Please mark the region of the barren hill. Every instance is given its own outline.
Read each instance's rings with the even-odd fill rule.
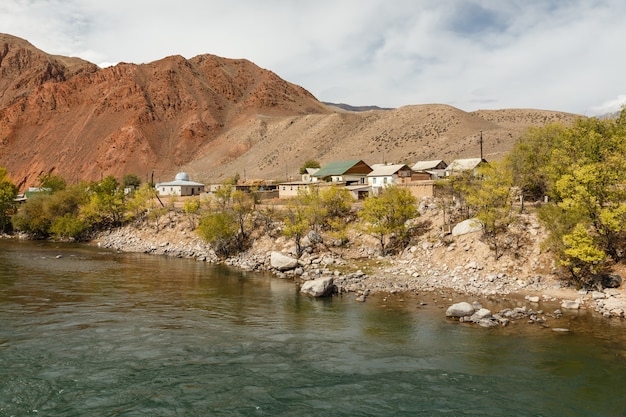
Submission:
[[[489,159],[500,158],[525,128],[555,121],[569,123],[578,116],[558,112],[534,110],[508,110],[467,112],[445,105],[419,105],[390,110],[352,112],[322,104],[307,91],[248,61],[202,55],[189,59],[177,55],[142,65],[123,63],[104,69],[80,59],[49,55],[22,39],[0,33],[0,163],[22,189],[36,184],[38,175],[52,171],[71,181],[99,179],[103,176],[135,173],[146,179],[152,172],[156,181],[170,180],[178,170],[187,170],[194,180],[215,182],[238,173],[247,178],[282,179],[294,177],[305,159],[316,159],[323,163],[331,160],[357,158],[367,162],[398,161],[414,162],[419,159],[450,159],[467,156],[478,156],[478,134],[483,131],[485,156]]]

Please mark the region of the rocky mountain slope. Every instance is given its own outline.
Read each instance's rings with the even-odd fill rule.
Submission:
[[[297,176],[298,168],[309,158],[323,163],[333,160],[355,158],[371,163],[397,161],[414,162],[420,159],[450,159],[479,155],[478,138],[482,129],[486,159],[499,159],[527,127],[553,122],[570,123],[578,116],[561,112],[517,109],[468,112],[440,104],[408,106],[396,109],[353,112],[323,104],[302,87],[292,84],[246,60],[234,60],[204,54],[188,59],[176,55],[142,65],[123,63],[104,69],[80,59],[49,55],[22,39],[0,33],[0,163],[22,189],[36,184],[39,174],[51,172],[63,176],[70,182],[134,173],[147,180],[153,174],[155,181],[171,180],[178,170],[186,170],[195,181],[218,182],[237,173],[247,179],[284,179]]]

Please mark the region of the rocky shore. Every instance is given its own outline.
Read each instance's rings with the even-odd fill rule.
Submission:
[[[529,302],[527,312],[544,302],[558,303],[563,310],[591,309],[606,317],[626,317],[626,293],[620,288],[608,288],[597,291],[578,290],[567,286],[560,278],[549,254],[541,253],[538,243],[523,245],[515,254],[495,260],[488,246],[482,242],[480,232],[474,231],[455,236],[442,236],[435,233],[425,233],[412,245],[398,255],[381,257],[377,255],[376,242],[366,235],[355,234],[347,248],[326,246],[321,236],[311,234],[305,238],[305,253],[299,258],[295,257],[295,245],[283,236],[257,235],[251,248],[233,257],[223,260],[218,257],[208,244],[194,234],[180,214],[158,230],[152,227],[131,225],[101,233],[94,241],[99,246],[125,252],[134,252],[194,259],[211,263],[222,263],[248,271],[268,271],[283,279],[292,279],[301,286],[308,281],[321,280],[330,281],[335,292],[355,296],[358,301],[365,301],[370,294],[426,293],[445,291],[465,297],[464,301],[477,302],[482,299],[515,296]],[[532,242],[538,242],[542,232],[539,226],[531,222],[527,228]]]

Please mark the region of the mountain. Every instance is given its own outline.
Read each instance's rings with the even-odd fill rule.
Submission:
[[[189,59],[174,55],[145,65],[122,63],[104,69],[81,59],[50,55],[19,38],[0,33],[0,163],[21,189],[36,185],[39,175],[51,172],[62,176],[70,182],[99,179],[103,176],[133,173],[147,179],[153,174],[155,181],[170,181],[179,170],[187,171],[194,181],[218,182],[237,173],[246,178],[281,179],[297,176],[298,168],[309,158],[323,163],[333,160],[355,158],[371,163],[386,161],[415,161],[419,159],[450,159],[478,155],[478,132],[483,131],[485,156],[489,159],[500,158],[528,126],[538,126],[551,122],[571,123],[578,116],[559,112],[536,110],[505,110],[466,112],[447,105],[417,105],[388,110],[352,111],[322,103],[302,87],[292,84],[244,59],[228,59],[206,54]]]

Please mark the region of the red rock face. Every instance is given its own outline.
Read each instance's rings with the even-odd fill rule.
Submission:
[[[99,179],[103,176],[113,175],[119,178],[128,172],[144,177],[153,171],[172,172],[195,159],[201,149],[210,149],[210,142],[249,115],[259,113],[279,116],[329,112],[325,106],[304,89],[283,80],[271,72],[260,68],[248,61],[227,59],[209,55],[201,55],[188,60],[179,56],[168,57],[156,62],[139,65],[123,63],[103,69],[80,59],[48,55],[21,39],[0,33],[0,166],[6,167],[14,181],[23,189],[36,184],[40,174],[51,172],[62,176],[70,182]]]

